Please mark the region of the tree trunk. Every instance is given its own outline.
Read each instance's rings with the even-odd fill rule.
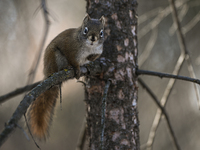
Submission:
[[[140,145],[139,140],[139,124],[137,106],[137,89],[138,91],[137,78],[135,72],[137,65],[137,57],[138,53],[137,44],[137,17],[136,12],[137,4],[137,0],[87,0],[87,13],[93,18],[100,18],[103,14],[106,20],[105,29],[105,34],[104,51],[101,57],[112,64],[106,72],[102,72],[99,76],[91,78],[87,78],[88,80],[86,91],[87,120],[88,133],[90,144],[90,149],[95,150],[103,149],[108,150],[120,149],[133,150],[139,150]],[[102,132],[101,121],[101,101],[104,91],[107,79],[112,80],[107,94],[107,99],[105,123],[104,144],[104,148],[101,147],[101,136]]]

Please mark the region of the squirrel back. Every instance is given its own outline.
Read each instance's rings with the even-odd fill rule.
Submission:
[[[88,14],[84,19],[82,25],[78,28],[69,29],[64,31],[54,38],[47,47],[45,51],[44,58],[44,77],[45,79],[54,73],[64,69],[71,66],[76,70],[76,78],[79,78],[80,74],[80,66],[91,61],[93,61],[98,58],[101,54],[103,50],[104,34],[103,35],[104,25],[105,21],[103,16],[99,19],[91,19]],[[55,85],[40,95],[32,104],[29,109],[28,114],[28,122],[30,129],[31,133],[40,140],[44,140],[48,137],[49,133],[49,128],[52,121],[52,117],[54,113],[54,109],[59,92],[59,86]]]

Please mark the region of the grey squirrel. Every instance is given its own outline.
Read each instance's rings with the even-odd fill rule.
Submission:
[[[104,28],[105,20],[103,16],[99,19],[93,19],[87,14],[83,20],[82,25],[77,28],[68,29],[62,32],[53,39],[47,47],[45,51],[44,58],[44,71],[43,69],[45,79],[54,73],[64,69],[70,66],[74,68],[76,73],[77,80],[80,76],[80,66],[85,64],[96,59],[101,55],[103,51],[104,33]],[[40,140],[44,140],[48,137],[49,133],[49,129],[52,119],[54,113],[54,109],[59,92],[59,86],[55,85],[43,93],[33,102],[28,111],[28,123],[32,134]]]

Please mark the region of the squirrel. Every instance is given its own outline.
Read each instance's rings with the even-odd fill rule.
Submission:
[[[43,69],[44,76],[44,80],[50,76],[54,73],[72,66],[75,70],[75,77],[78,79],[80,76],[80,66],[95,60],[101,55],[103,51],[104,33],[104,28],[105,20],[103,15],[100,19],[93,19],[87,14],[83,20],[81,27],[68,29],[62,32],[53,39],[47,47],[45,51],[44,58],[44,71]],[[59,92],[59,86],[55,85],[43,93],[38,97],[36,99],[31,105],[28,111],[28,123],[30,130],[34,137],[38,138],[40,140],[45,140],[49,135],[49,129],[52,119],[54,113],[54,109]]]

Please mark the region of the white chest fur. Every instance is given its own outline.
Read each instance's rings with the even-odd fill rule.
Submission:
[[[103,50],[103,44],[95,45],[97,44],[92,45],[90,44],[86,44],[81,50],[80,54],[79,55],[78,57],[77,55],[77,60],[79,60],[79,62],[80,66],[90,62],[87,58],[89,55],[94,54],[102,54]]]

